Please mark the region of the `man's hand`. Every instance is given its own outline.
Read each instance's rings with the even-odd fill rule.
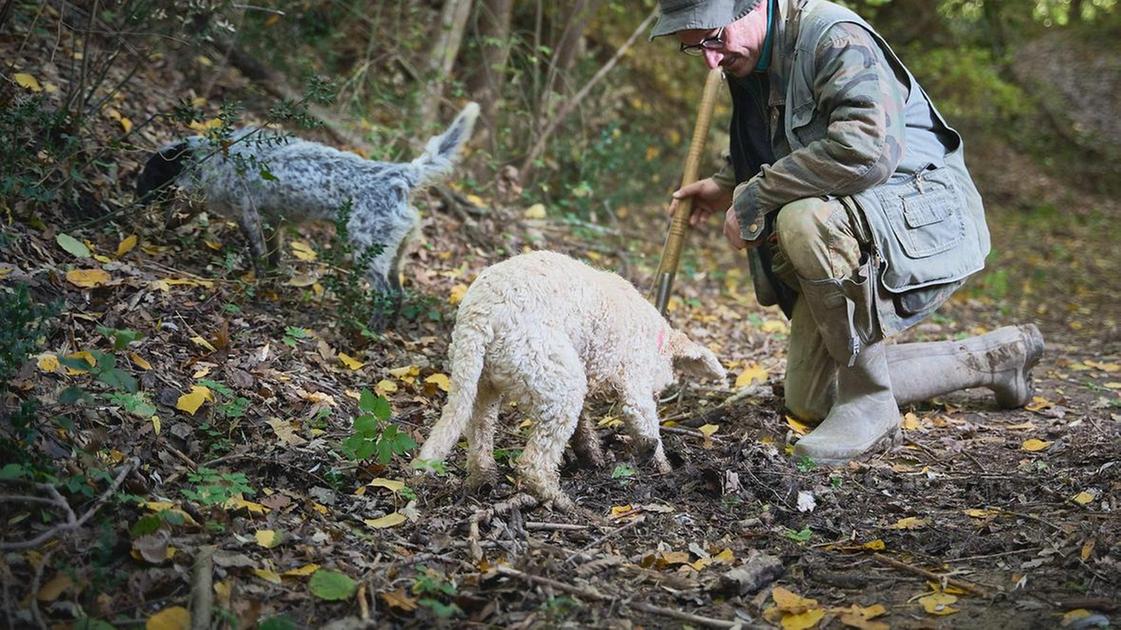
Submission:
[[[724,234],[731,246],[735,249],[753,249],[762,243],[765,240],[762,238],[750,241],[746,241],[742,238],[737,214],[736,213],[734,207],[728,207],[725,213],[724,230]]]
[[[732,191],[721,186],[710,177],[685,186],[674,192],[672,201],[668,211],[671,217],[675,212],[681,199],[692,198],[692,211],[689,221],[690,225],[695,227],[716,212],[729,208],[732,202]]]

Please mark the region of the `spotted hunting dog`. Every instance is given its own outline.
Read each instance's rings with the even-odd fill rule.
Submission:
[[[241,129],[218,149],[205,137],[195,135],[165,146],[150,157],[138,179],[138,194],[147,201],[172,185],[201,198],[210,209],[237,221],[257,264],[268,257],[275,264],[279,244],[274,240],[267,247],[262,228],[262,214],[275,227],[279,222],[318,219],[334,220],[347,202],[352,206],[347,228],[355,252],[365,252],[370,246],[381,247],[365,271],[372,288],[395,299],[400,296],[399,270],[407,239],[419,225],[419,213],[408,203],[411,191],[448,175],[464,143],[468,140],[479,112],[478,105],[469,102],[444,133],[429,140],[422,155],[408,163],[389,163],[370,160],[317,143],[283,136],[269,130]]]
[[[593,426],[580,418],[586,394],[597,389],[613,390],[622,400],[624,419],[637,452],[652,459],[659,471],[670,469],[659,435],[655,395],[676,380],[674,368],[703,377],[724,378],[725,370],[711,351],[674,330],[630,282],[613,273],[601,271],[559,253],[541,251],[516,256],[485,269],[468,289],[458,310],[450,348],[451,382],[449,397],[441,416],[418,455],[418,460],[443,460],[464,432],[468,440],[468,485],[475,488],[493,482],[497,473],[493,452],[496,419],[502,400],[513,400],[534,425],[519,463],[520,479],[538,499],[566,511],[574,505],[559,487],[559,466],[566,443],[575,433],[574,448],[584,461],[601,466],[604,457]]]

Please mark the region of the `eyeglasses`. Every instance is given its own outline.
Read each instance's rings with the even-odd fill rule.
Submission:
[[[703,38],[698,44],[690,44],[680,43],[680,52],[693,56],[702,56],[705,50],[719,50],[724,47],[725,43],[722,37],[725,27],[721,27],[715,35]]]

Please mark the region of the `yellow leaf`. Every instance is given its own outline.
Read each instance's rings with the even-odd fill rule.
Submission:
[[[709,437],[718,432],[719,428],[719,425],[710,424],[706,424],[698,427],[698,431],[702,433],[706,438]]]
[[[405,516],[398,512],[394,512],[383,517],[372,519],[364,519],[364,523],[369,527],[378,529],[394,527],[403,523],[407,520]]]
[[[731,564],[735,559],[734,554],[730,548],[726,548],[712,557],[714,563]]]
[[[547,214],[545,206],[540,203],[536,203],[527,208],[524,213],[524,217],[527,219],[542,219],[546,218]]]
[[[984,519],[992,517],[1000,514],[1000,510],[992,509],[971,508],[964,510],[964,514],[972,518]]]
[[[1072,497],[1072,500],[1080,505],[1087,505],[1095,499],[1095,495],[1087,491],[1083,491]]]
[[[904,416],[902,422],[902,428],[906,430],[915,430],[920,428],[921,423],[918,417],[912,412],[907,412]]]
[[[440,373],[435,373],[425,378],[425,382],[435,384],[441,391],[448,392],[450,388],[450,383],[449,378],[446,374]]]
[[[322,515],[328,515],[330,512],[329,508],[317,502],[312,501],[312,509]]]
[[[146,630],[189,630],[191,624],[190,613],[186,608],[179,606],[173,606],[165,609],[154,615],[148,619],[145,626]]]
[[[1038,452],[1047,449],[1053,442],[1032,438],[1023,442],[1022,446],[1022,450],[1032,452]]]
[[[627,505],[612,506],[610,510],[609,518],[614,519],[619,519],[637,514],[638,512],[631,504],[625,504]]]
[[[743,388],[755,382],[766,382],[768,375],[768,371],[755,362],[751,362],[746,365],[743,370],[738,376],[735,383],[736,388]]]
[[[267,569],[253,568],[252,571],[256,576],[266,581],[277,585],[282,584],[281,576],[274,571]]]
[[[784,615],[781,621],[781,625],[784,630],[807,630],[816,627],[826,613],[822,608],[814,608],[803,612],[794,614]]]
[[[765,333],[772,334],[785,334],[789,332],[789,328],[787,323],[780,320],[767,320],[761,325],[760,330]]]
[[[889,529],[911,530],[918,529],[925,527],[928,523],[927,519],[913,516],[899,519],[895,524],[889,526]]]
[[[402,481],[383,478],[375,478],[368,483],[366,486],[386,488],[395,493],[401,491],[405,486],[404,482]]]
[[[1106,363],[1090,360],[1083,361],[1086,365],[1108,373],[1112,373],[1121,371],[1121,364],[1113,363]]]
[[[150,418],[152,423],[154,432],[157,435],[159,435],[161,430],[161,423],[160,419],[158,415],[154,415]]]
[[[1121,390],[1121,382],[1104,382],[1104,387],[1117,390]]]
[[[1081,559],[1084,561],[1088,560],[1092,554],[1095,546],[1096,546],[1096,538],[1090,538],[1085,541],[1081,548],[1080,555]]]
[[[484,199],[477,195],[473,194],[464,195],[468,201],[472,204],[478,207],[484,207],[488,204]]]
[[[255,538],[258,545],[264,548],[273,548],[280,544],[283,536],[274,530],[269,530],[259,530],[255,532]]]
[[[291,569],[281,574],[286,577],[304,577],[312,574],[319,569],[319,564],[309,563],[297,568]]]
[[[596,422],[598,427],[616,428],[623,425],[623,421],[619,417],[608,415],[606,415]]]
[[[1067,611],[1063,616],[1061,622],[1061,627],[1067,627],[1075,622],[1090,616],[1092,613],[1087,609],[1080,608]]]
[[[126,134],[130,132],[133,128],[133,124],[131,120],[127,117],[122,116],[118,121],[118,122]]]
[[[62,593],[74,585],[72,579],[64,572],[60,572],[49,581],[41,587],[36,596],[39,601],[44,602],[51,602],[57,600]]]
[[[284,444],[292,446],[300,446],[306,444],[308,441],[296,433],[297,429],[293,422],[273,417],[266,421],[270,425],[277,436]]]
[[[192,378],[196,379],[200,379],[206,377],[210,372],[210,366],[203,366],[202,368],[192,373]]]
[[[96,360],[90,352],[86,351],[78,351],[80,352],[71,353],[65,357],[69,359],[82,359],[92,367],[96,366]],[[79,368],[73,368],[67,365],[66,370],[68,375],[80,374],[86,371]]]
[[[449,304],[454,305],[459,305],[468,289],[467,285],[463,284],[456,284],[450,289],[448,300]]]
[[[380,593],[380,596],[387,605],[393,608],[406,612],[411,612],[417,608],[417,601],[413,598],[407,595],[402,588],[392,592],[386,592]]]
[[[41,92],[42,88],[37,79],[30,74],[24,73],[14,73],[13,78],[18,85],[35,93]]]
[[[772,591],[772,598],[779,610],[785,613],[798,613],[807,611],[818,606],[818,601],[810,598],[805,598],[781,586],[776,586]]]
[[[876,551],[880,551],[885,550],[886,546],[883,540],[879,539],[875,539],[862,544],[862,548],[868,550]]]
[[[857,628],[861,630],[890,630],[890,624],[880,621],[874,621],[875,618],[886,614],[886,608],[879,604],[868,607],[862,607],[854,603],[849,609],[838,609],[834,612],[840,612],[839,620],[847,627]]]
[[[317,253],[307,244],[301,241],[291,241],[289,245],[292,252],[300,261],[314,261],[317,257]]]
[[[1022,423],[1007,426],[1006,429],[1011,430],[1031,430],[1036,428],[1034,424],[1030,420]]]
[[[91,288],[106,284],[111,281],[111,276],[103,270],[99,269],[74,269],[66,273],[66,278],[70,283],[83,288]]]
[[[187,126],[193,130],[204,133],[211,129],[219,128],[222,124],[222,120],[219,118],[213,118],[203,122],[193,121]]]
[[[216,352],[216,348],[209,342],[201,336],[196,335],[190,338],[190,340],[201,347],[206,349],[211,352]]]
[[[1033,396],[1031,403],[1025,406],[1024,409],[1028,411],[1038,412],[1052,407],[1055,405],[1045,398],[1040,396]]]
[[[128,355],[129,358],[132,363],[141,369],[146,370],[153,369],[150,363],[138,354],[135,352],[129,352]]]
[[[238,495],[227,500],[223,505],[225,509],[230,510],[245,509],[252,514],[264,515],[270,509],[261,504],[245,500],[242,496]]]
[[[391,375],[396,377],[403,382],[410,384],[414,384],[419,373],[419,368],[415,364],[402,367],[395,368],[388,370]]]
[[[37,361],[37,366],[39,370],[45,373],[52,373],[57,372],[60,366],[60,363],[56,355],[47,353],[40,355]]]
[[[375,393],[383,397],[390,393],[398,391],[398,385],[393,381],[386,379],[384,379],[375,385]]]
[[[119,244],[116,250],[116,257],[120,258],[134,249],[138,242],[138,236],[134,234],[126,237]]]
[[[919,599],[920,604],[927,613],[932,615],[941,616],[953,614],[960,610],[952,607],[951,604],[955,603],[958,599],[956,596],[945,593],[933,593]]]
[[[99,254],[93,254],[92,257],[96,261],[107,264],[112,262],[112,259],[106,256]]]
[[[198,410],[204,402],[213,400],[213,396],[209,388],[199,385],[194,385],[189,393],[184,394],[179,397],[176,404],[176,408],[186,412],[193,416]]]
[[[810,427],[807,425],[788,415],[786,418],[787,425],[798,435],[804,435],[810,431]]]
[[[352,371],[356,371],[364,367],[364,363],[344,353],[338,353],[338,357],[343,364]]]

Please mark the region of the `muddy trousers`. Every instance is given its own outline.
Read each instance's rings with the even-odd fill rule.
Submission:
[[[1001,407],[1024,406],[1032,398],[1029,372],[1043,350],[1043,341],[1034,326],[1006,327],[966,340],[885,345],[882,353],[890,379],[890,389],[898,405],[906,405],[959,390],[982,386],[993,390]],[[787,284],[799,290],[802,284],[850,278],[861,271],[864,253],[869,250],[870,237],[862,216],[837,200],[813,199],[799,200],[781,208],[776,222],[775,273]],[[826,417],[837,400],[838,364],[827,345],[807,299],[799,298],[795,305],[791,323],[784,396],[789,410],[802,420],[817,421]],[[868,343],[879,343],[881,335],[874,325],[860,333]]]

